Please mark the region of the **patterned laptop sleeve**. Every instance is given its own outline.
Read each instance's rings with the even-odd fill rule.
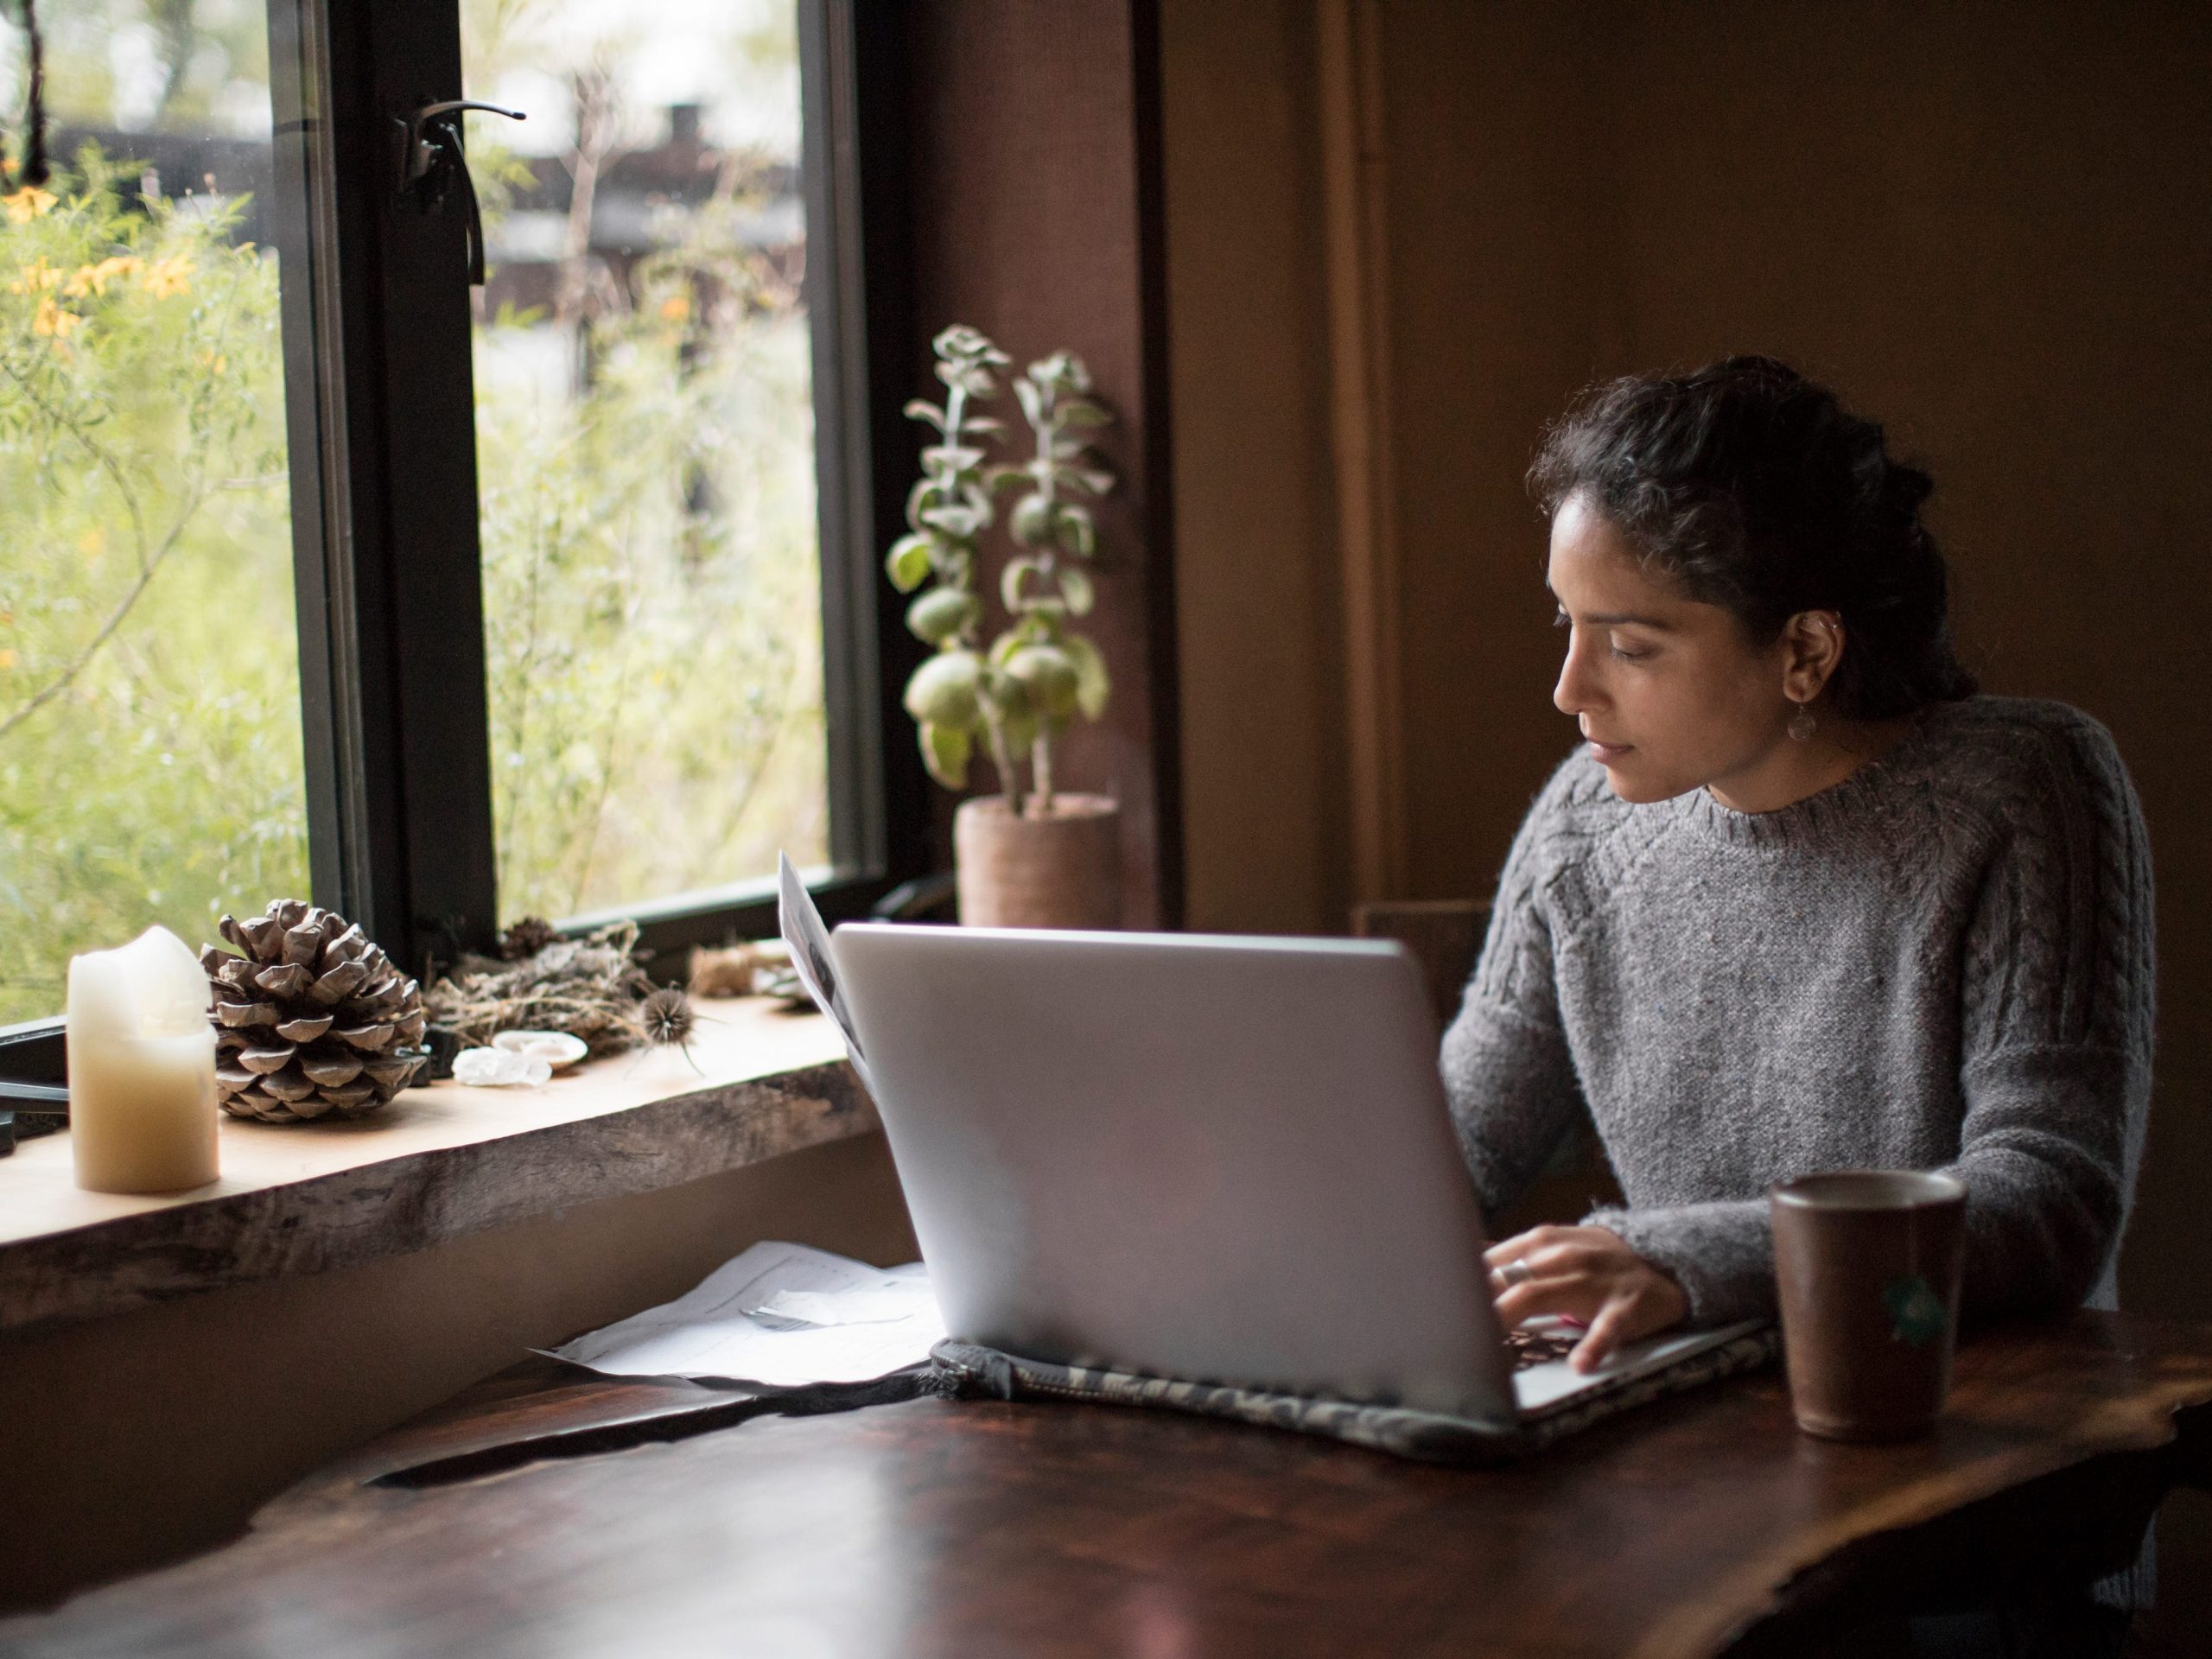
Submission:
[[[953,1397],[1010,1400],[1059,1400],[1169,1408],[1329,1437],[1418,1460],[1462,1465],[1496,1464],[1526,1455],[1595,1421],[1648,1402],[1767,1364],[1777,1353],[1777,1333],[1770,1328],[1741,1336],[1647,1374],[1628,1378],[1544,1414],[1510,1427],[1395,1406],[1182,1381],[1092,1366],[1046,1363],[954,1340],[938,1344],[931,1355],[931,1390]]]

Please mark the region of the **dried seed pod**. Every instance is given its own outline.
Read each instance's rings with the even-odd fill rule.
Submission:
[[[637,1016],[640,1031],[647,1042],[657,1045],[681,1046],[688,1041],[696,1026],[696,1016],[687,994],[680,988],[670,987],[653,991],[640,1002]]]
[[[556,941],[560,936],[550,923],[542,918],[524,916],[501,931],[499,942],[500,954],[505,960],[517,961],[534,956],[537,952]]]

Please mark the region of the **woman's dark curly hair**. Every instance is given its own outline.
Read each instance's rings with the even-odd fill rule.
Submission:
[[[1737,355],[1686,374],[1629,377],[1587,389],[1546,432],[1528,480],[1547,514],[1579,495],[1618,528],[1649,566],[1669,576],[1691,599],[1726,607],[1757,643],[1770,642],[1794,613],[1831,609],[1842,619],[1846,647],[1826,695],[1844,715],[1878,721],[1974,694],[1977,684],[1955,658],[1948,626],[1946,563],[1918,515],[1933,486],[1929,475],[1889,455],[1882,426],[1847,411],[1834,393],[1771,357]]]

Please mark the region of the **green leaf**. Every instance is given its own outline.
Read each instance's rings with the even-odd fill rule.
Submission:
[[[1077,675],[1077,705],[1086,717],[1094,720],[1101,716],[1109,701],[1110,684],[1104,660],[1090,639],[1070,632],[1060,639],[1060,647],[1073,663]]]
[[[973,651],[948,649],[925,660],[914,671],[905,689],[903,702],[907,712],[919,721],[965,729],[973,728],[981,715],[980,696],[983,669]]]
[[[1033,427],[1042,420],[1042,405],[1037,387],[1028,378],[1018,378],[1014,383],[1016,395],[1025,417]]]
[[[1033,557],[1020,556],[1009,560],[1001,573],[1001,594],[1003,605],[1008,612],[1019,612],[1027,607],[1021,594],[1024,581],[1029,573],[1041,569],[1040,562]]]
[[[1010,519],[1010,531],[1016,541],[1025,546],[1043,545],[1052,534],[1054,503],[1042,493],[1032,493],[1016,503]]]
[[[1071,467],[1065,470],[1064,476],[1071,481],[1080,485],[1095,495],[1103,495],[1111,489],[1115,481],[1113,474],[1100,469]]]
[[[973,742],[969,730],[923,721],[917,728],[919,745],[925,768],[935,780],[949,789],[958,790],[965,788]]]
[[[1078,616],[1089,614],[1093,607],[1096,594],[1090,579],[1083,570],[1068,567],[1058,573],[1058,582],[1062,595],[1071,613]]]
[[[986,670],[982,677],[983,697],[992,713],[1002,724],[1008,720],[1028,717],[1033,711],[1030,689],[1026,683],[1001,669]]]
[[[942,432],[945,429],[946,416],[941,408],[923,399],[914,399],[906,404],[903,411],[907,417],[928,422]]]
[[[1088,391],[1092,385],[1084,361],[1073,353],[1064,348],[1029,365],[1028,376],[1041,385],[1050,385],[1063,392],[1077,393]]]
[[[982,605],[975,595],[956,588],[941,586],[922,594],[909,607],[906,620],[910,631],[922,639],[935,645],[959,637],[981,617]]]
[[[893,586],[901,593],[912,592],[928,577],[931,566],[931,537],[925,533],[915,532],[901,537],[890,549],[886,560],[886,571]]]
[[[932,470],[955,475],[966,472],[982,461],[984,452],[979,448],[961,445],[946,444],[925,448],[921,453],[922,464]]]
[[[1055,521],[1056,539],[1062,549],[1071,554],[1089,558],[1094,554],[1096,543],[1095,519],[1090,509],[1078,504],[1067,503],[1060,505]]]
[[[969,504],[962,503],[932,506],[924,510],[919,516],[925,524],[940,531],[952,539],[963,541],[972,539],[988,527],[990,519],[988,512]]]
[[[937,480],[925,478],[917,481],[908,494],[906,512],[906,520],[911,526],[919,529],[925,521],[923,515],[928,511],[952,499],[950,492]]]
[[[1027,689],[1033,706],[1047,719],[1064,720],[1078,707],[1080,677],[1070,653],[1058,646],[1033,644],[1014,653],[1006,665],[1006,672]]]
[[[1011,361],[990,339],[971,325],[955,323],[942,330],[932,340],[932,350],[939,358],[951,361],[980,361],[1005,365]]]
[[[1112,415],[1096,403],[1080,397],[1063,399],[1058,406],[1057,413],[1063,424],[1077,427],[1095,428],[1112,424]]]

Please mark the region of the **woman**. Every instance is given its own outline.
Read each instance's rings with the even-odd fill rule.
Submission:
[[[1769,358],[1744,357],[1682,376],[1625,378],[1588,393],[1546,436],[1530,480],[1551,521],[1548,575],[1567,646],[1554,699],[1586,740],[1541,791],[1510,849],[1481,959],[1443,1046],[1444,1072],[1473,1178],[1491,1214],[1510,1203],[1586,1105],[1624,1193],[1624,1206],[1503,1241],[1490,1255],[1502,1318],[1561,1313],[1588,1323],[1573,1362],[1589,1370],[1620,1344],[1679,1323],[1711,1324],[1770,1312],[1775,1303],[1765,1191],[1772,1181],[1833,1166],[1942,1167],[1968,1187],[1963,1296],[1968,1317],[2113,1302],[2112,1258],[2131,1196],[2151,1077],[2153,963],[2150,863],[2137,798],[2107,732],[2063,704],[1980,696],[1949,645],[1943,558],[1918,518],[1930,479],[1889,457],[1880,426],[1847,413],[1830,392]]]

